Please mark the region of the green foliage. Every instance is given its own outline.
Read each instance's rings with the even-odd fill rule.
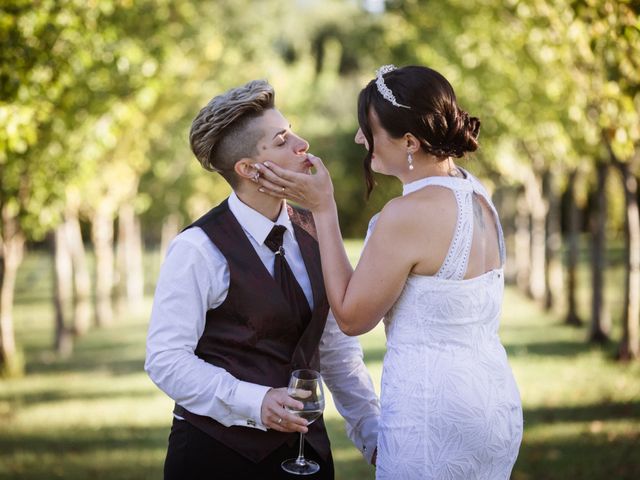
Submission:
[[[171,2],[144,1],[140,2],[86,1],[40,1],[36,9],[28,1],[4,2],[0,15],[0,33],[3,45],[0,61],[0,76],[2,83],[0,94],[0,161],[2,188],[1,205],[12,205],[11,210],[21,219],[21,227],[26,233],[39,238],[57,221],[65,200],[66,186],[90,178],[98,173],[98,162],[113,150],[120,133],[114,126],[131,127],[130,103],[135,103],[139,112],[149,103],[149,89],[153,87],[152,76],[163,57],[163,46],[169,40],[162,27],[170,12]],[[135,150],[127,156],[128,162],[136,163]]]
[[[374,16],[361,9],[359,2],[319,1],[282,2],[151,0],[42,1],[33,9],[31,1],[5,1],[0,12],[0,168],[2,172],[2,204],[21,218],[24,230],[39,237],[55,222],[70,189],[85,199],[90,210],[106,196],[113,203],[134,201],[152,231],[171,213],[179,213],[186,223],[230,192],[224,181],[199,169],[188,148],[187,131],[198,109],[214,95],[253,78],[268,78],[276,87],[278,105],[334,172],[336,190],[346,234],[362,234],[369,217],[399,188],[382,178],[382,191],[368,206],[364,201],[359,167],[365,151],[351,143],[357,126],[355,107],[357,93],[381,63],[423,63],[442,71],[454,85],[465,108],[483,120],[482,147],[471,169],[506,183],[519,183],[529,169],[561,171],[579,165],[586,170],[604,155],[601,139],[606,138],[623,161],[633,157],[640,135],[638,81],[640,77],[638,12],[634,2],[573,2],[566,0],[494,1],[388,1],[386,13]]]
[[[603,156],[603,135],[623,160],[633,157],[640,136],[638,116],[639,41],[637,8],[633,2],[572,2],[568,0],[494,1],[388,1],[386,13],[374,16],[362,10],[358,2],[331,1],[265,2],[233,1],[214,2],[105,0],[90,2],[49,0],[32,9],[29,1],[6,1],[0,12],[0,31],[3,47],[0,57],[0,165],[2,172],[2,203],[19,215],[26,230],[40,237],[56,220],[70,188],[88,200],[89,210],[105,196],[113,203],[134,201],[150,229],[154,231],[167,215],[178,212],[186,223],[230,192],[224,181],[199,169],[187,145],[188,128],[198,109],[214,95],[253,78],[268,78],[276,87],[278,105],[311,143],[311,151],[324,158],[335,176],[336,191],[347,234],[362,234],[368,219],[398,188],[382,178],[383,193],[366,206],[359,172],[364,150],[351,144],[357,126],[355,107],[357,93],[381,63],[426,63],[443,72],[456,87],[463,107],[483,119],[482,147],[471,169],[506,183],[520,183],[529,169],[561,171],[579,165],[586,170]]]
[[[604,141],[609,142],[622,160],[631,162],[632,170],[639,172],[640,96],[639,82],[640,32],[637,2],[548,0],[510,1],[481,0],[474,2],[453,0],[437,2],[414,0],[389,1],[389,16],[398,29],[386,39],[395,62],[402,64],[417,63],[430,65],[445,74],[456,90],[462,106],[482,120],[481,148],[471,169],[499,185],[522,184],[533,171],[539,177],[552,170],[562,184],[566,183],[566,172],[576,169],[592,178],[596,162],[609,161]],[[622,228],[622,216],[617,208],[608,226],[618,233]],[[612,185],[613,204],[623,197],[619,182]]]
[[[585,34],[582,40],[589,45],[579,51],[579,59],[583,65],[582,72],[585,82],[591,82],[587,90],[590,113],[601,129],[605,140],[611,143],[618,156],[624,161],[630,159],[634,154],[640,141],[640,25],[639,17],[640,10],[635,2],[618,2],[609,0],[602,2],[587,2],[576,7],[576,14]]]

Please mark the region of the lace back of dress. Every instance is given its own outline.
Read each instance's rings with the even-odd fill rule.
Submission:
[[[505,256],[503,232],[498,217],[497,212],[486,191],[474,178],[469,179],[472,188],[466,189],[458,189],[453,186],[450,187],[455,195],[458,211],[456,226],[449,250],[443,263],[436,275],[437,278],[456,280],[462,280],[466,273],[473,240],[474,220],[473,201],[484,201],[492,212],[498,233],[499,249],[501,266],[505,262]],[[474,199],[476,195],[481,198]]]
[[[439,278],[455,280],[459,280],[463,278],[466,273],[473,234],[473,219],[472,192],[468,192],[455,189],[453,191],[456,199],[458,212],[456,225],[453,237],[446,257],[442,265],[435,276]]]

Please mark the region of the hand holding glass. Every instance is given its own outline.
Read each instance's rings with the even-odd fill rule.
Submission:
[[[302,410],[294,410],[289,407],[286,407],[289,412],[307,420],[310,424],[318,418],[319,418],[323,411],[325,403],[322,382],[322,378],[319,372],[312,370],[305,369],[294,371],[291,375],[288,387],[288,394],[296,400],[300,401],[304,405]],[[300,433],[299,453],[297,458],[285,460],[281,465],[284,470],[290,473],[300,475],[309,475],[315,473],[321,469],[316,462],[304,458],[304,434]]]

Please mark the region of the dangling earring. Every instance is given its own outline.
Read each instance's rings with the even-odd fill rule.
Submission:
[[[413,157],[411,153],[409,151],[407,155],[407,159],[409,166],[409,170],[413,170],[414,169],[413,162]]]

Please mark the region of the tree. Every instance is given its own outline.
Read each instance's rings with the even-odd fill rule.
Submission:
[[[180,23],[180,11],[170,0],[131,2],[102,0],[91,4],[77,0],[43,1],[34,10],[30,2],[17,0],[4,3],[0,15],[0,31],[3,46],[0,59],[1,96],[0,113],[0,163],[2,188],[0,196],[2,255],[0,309],[0,369],[21,370],[15,366],[16,352],[11,313],[15,274],[20,262],[26,238],[42,239],[47,231],[60,222],[65,208],[65,189],[108,148],[100,136],[101,118],[113,108],[114,103],[139,93],[162,55],[162,44],[167,41],[163,28],[170,21]]]
[[[638,150],[640,139],[640,39],[639,17],[640,9],[636,2],[618,2],[607,0],[602,2],[577,3],[574,7],[580,30],[587,33],[576,50],[576,70],[582,75],[584,83],[590,87],[586,91],[587,105],[594,123],[599,130],[604,160],[598,171],[605,172],[608,165],[616,168],[620,173],[621,185],[625,201],[625,306],[622,320],[623,334],[618,353],[619,358],[628,360],[640,357],[640,226],[636,176],[640,166]]]
[[[577,275],[579,248],[579,237],[581,221],[580,210],[577,205],[577,198],[576,187],[580,178],[578,167],[570,172],[567,183],[567,189],[565,194],[567,206],[566,210],[567,212],[567,252],[566,256],[567,284],[566,292],[567,296],[567,311],[565,319],[565,324],[576,326],[581,326],[583,322],[577,311]]]

